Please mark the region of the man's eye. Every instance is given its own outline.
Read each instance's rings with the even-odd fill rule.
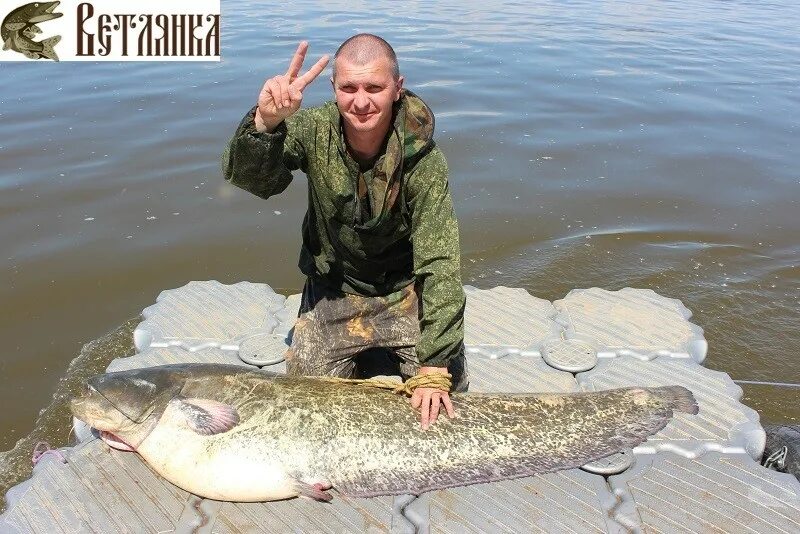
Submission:
[[[371,93],[378,93],[382,91],[383,89],[382,87],[378,86],[371,86],[367,88],[367,91]]]

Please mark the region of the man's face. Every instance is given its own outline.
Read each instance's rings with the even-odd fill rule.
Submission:
[[[347,126],[358,132],[367,133],[372,132],[382,137],[385,133],[391,120],[392,104],[400,98],[403,80],[401,76],[395,81],[388,58],[380,58],[363,66],[349,62],[343,58],[337,58],[336,63],[336,77],[332,80],[337,106]]]

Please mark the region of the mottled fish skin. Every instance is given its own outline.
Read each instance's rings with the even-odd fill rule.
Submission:
[[[441,417],[427,432],[420,429],[418,416],[404,397],[379,389],[308,378],[276,375],[235,366],[186,364],[103,375],[127,376],[171,389],[170,397],[149,392],[149,403],[162,402],[149,415],[151,430],[138,438],[137,451],[165,478],[193,493],[215,499],[260,501],[299,495],[295,482],[332,484],[338,491],[351,496],[371,496],[422,492],[435,489],[518,477],[576,467],[640,443],[667,424],[675,411],[698,412],[690,391],[678,386],[659,388],[628,388],[586,393],[560,394],[451,394],[457,418]],[[201,434],[186,425],[179,399],[205,399],[236,408],[237,423],[230,430],[210,435]]]

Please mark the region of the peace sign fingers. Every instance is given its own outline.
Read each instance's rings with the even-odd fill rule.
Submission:
[[[305,74],[299,75],[308,49],[308,41],[301,41],[293,57],[285,74],[276,76],[266,81],[259,95],[257,110],[254,119],[258,131],[273,131],[278,124],[293,114],[300,108],[302,100],[302,91],[322,72],[329,60],[327,55],[320,58]]]
[[[309,46],[307,41],[300,42],[287,70],[286,75],[294,86],[301,91],[317,77],[324,69],[329,60],[327,54],[321,58],[302,76],[299,75]]]
[[[318,60],[307,72],[293,81],[291,84],[301,91],[317,77],[325,68],[329,61],[329,57],[325,55]]]
[[[291,61],[286,74],[290,79],[292,81],[298,76],[306,55],[308,48],[308,41],[301,41]]]

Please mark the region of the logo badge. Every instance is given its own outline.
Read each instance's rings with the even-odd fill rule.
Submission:
[[[23,5],[13,10],[4,18],[0,27],[0,36],[3,42],[3,50],[11,50],[19,53],[30,59],[47,59],[60,61],[54,49],[61,39],[60,35],[45,38],[39,41],[35,40],[38,34],[45,33],[38,25],[60,17],[64,14],[55,12],[60,2],[56,1],[53,2],[34,2]]]
[[[16,62],[41,59],[59,61],[220,61],[220,0],[137,0],[133,2],[121,2],[117,0],[61,0],[49,2],[34,2],[18,5],[26,0],[0,0],[0,38],[2,42],[0,61]]]

